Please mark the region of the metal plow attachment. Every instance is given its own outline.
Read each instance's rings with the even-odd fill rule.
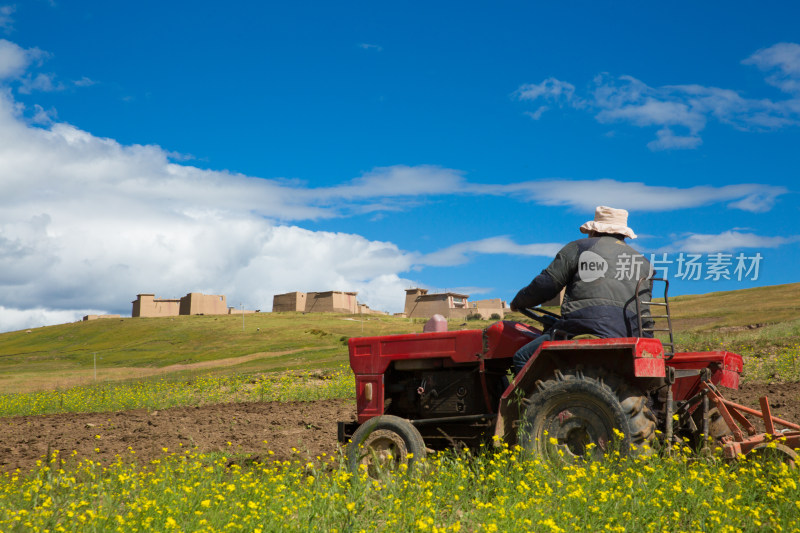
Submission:
[[[752,452],[761,452],[772,455],[794,466],[798,459],[796,449],[800,448],[800,425],[772,416],[767,396],[760,398],[760,411],[724,399],[717,388],[708,381],[704,381],[702,385],[704,389],[704,393],[716,408],[730,430],[730,434],[720,438],[724,455],[727,459],[734,459]],[[750,421],[746,418],[745,414],[761,417],[766,431],[760,434]],[[778,430],[775,425],[784,427]],[[705,420],[708,414],[704,413]],[[704,407],[708,404],[704,402]]]

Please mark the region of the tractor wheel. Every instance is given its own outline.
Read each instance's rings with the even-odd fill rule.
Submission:
[[[370,477],[377,478],[382,473],[398,470],[404,464],[411,468],[417,460],[424,458],[426,454],[424,441],[418,430],[408,420],[391,415],[382,415],[372,418],[360,426],[354,433],[346,452],[348,467],[354,472],[362,465],[366,465]]]
[[[520,427],[519,442],[523,448],[543,456],[570,461],[579,458],[599,458],[613,449],[618,450],[622,456],[631,453],[644,453],[655,438],[656,420],[646,403],[646,394],[616,376],[601,370],[583,370],[579,367],[555,371],[552,378],[537,382],[537,390],[529,397]]]

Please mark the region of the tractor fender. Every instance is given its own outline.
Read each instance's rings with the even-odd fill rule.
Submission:
[[[652,338],[607,338],[605,339],[579,339],[544,342],[509,385],[501,397],[495,429],[496,436],[511,444],[516,442],[516,432],[521,413],[525,408],[525,401],[536,391],[537,382],[552,375],[555,369],[572,367],[601,368],[630,381],[648,381],[652,378],[664,378],[666,374],[665,353],[660,340]]]

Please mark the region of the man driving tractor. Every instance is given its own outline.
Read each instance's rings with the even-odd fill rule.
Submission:
[[[584,223],[579,230],[588,237],[573,241],[563,247],[552,262],[527,286],[519,291],[510,305],[512,311],[535,307],[555,297],[566,287],[561,310],[562,317],[548,324],[543,334],[517,351],[513,358],[514,369],[517,374],[544,341],[581,335],[592,335],[600,338],[653,336],[649,331],[639,332],[636,307],[636,286],[641,277],[650,277],[651,271],[650,263],[638,252],[624,242],[625,238],[635,239],[636,235],[627,225],[628,211],[604,206],[597,206],[593,220]],[[649,300],[651,288],[649,282],[640,289],[640,299]],[[643,329],[650,328],[652,321],[643,321]]]

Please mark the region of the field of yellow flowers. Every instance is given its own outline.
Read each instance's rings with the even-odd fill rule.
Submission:
[[[700,454],[681,446],[668,453],[573,464],[544,462],[515,448],[488,445],[473,453],[440,453],[417,463],[415,469],[369,478],[364,471],[349,472],[335,446],[329,453],[310,458],[298,452],[292,460],[273,460],[269,452],[253,458],[231,446],[230,451],[210,453],[197,449],[164,450],[158,458],[140,458],[133,449],[113,460],[100,459],[100,453],[76,456],[71,449],[51,450],[33,470],[0,473],[0,533],[11,531],[308,531],[544,531],[800,531],[800,470],[760,457],[729,463],[715,453]],[[215,404],[220,402],[314,400],[353,397],[353,375],[346,366],[331,370],[185,376],[102,383],[65,389],[0,395],[0,417],[53,413],[121,411],[138,408],[158,410],[176,406]],[[697,349],[727,347],[746,356],[744,383],[800,379],[798,326],[779,334],[768,331],[747,332],[727,340],[701,334],[686,340],[685,346]]]
[[[145,464],[138,464],[134,452],[104,466],[87,458],[68,468],[56,451],[31,474],[7,473],[0,476],[0,531],[243,531],[252,532],[283,531],[539,531],[554,532],[577,531],[800,531],[800,474],[781,463],[753,460],[729,464],[713,456],[699,458],[685,448],[668,457],[652,456],[575,464],[552,464],[527,456],[518,449],[502,446],[472,454],[443,453],[427,458],[410,472],[403,470],[371,479],[364,470],[351,474],[336,455],[321,455],[312,460],[250,462],[221,455],[206,455],[189,450],[169,454]]]

